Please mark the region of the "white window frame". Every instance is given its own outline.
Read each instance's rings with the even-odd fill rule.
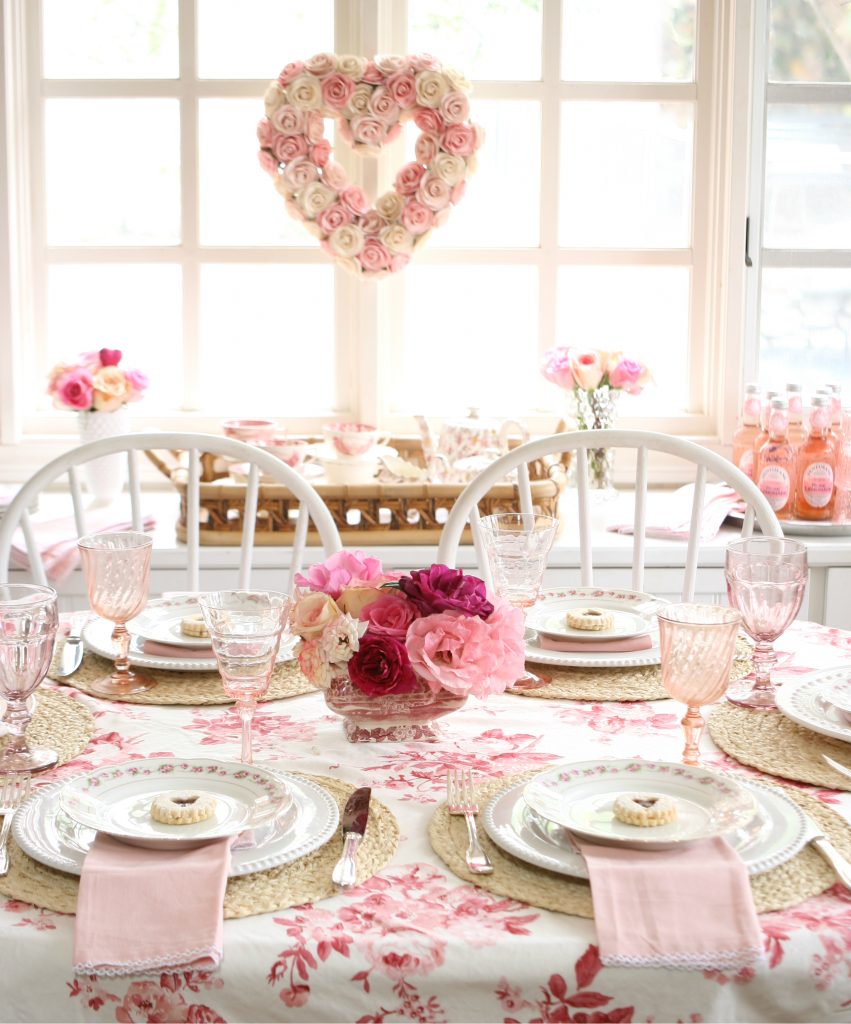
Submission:
[[[449,265],[462,262],[535,264],[541,274],[539,352],[555,343],[556,280],[559,266],[574,264],[692,265],[688,414],[678,417],[622,418],[621,423],[685,434],[719,450],[729,440],[745,366],[745,329],[741,231],[748,128],[741,104],[749,111],[752,52],[740,43],[752,35],[753,10],[766,0],[739,0],[734,4],[700,0],[694,83],[628,84],[560,82],[561,1],[543,0],[542,75],[541,82],[476,82],[472,99],[537,98],[542,104],[541,247],[492,250],[425,249],[416,256],[423,263]],[[692,247],[684,250],[606,251],[560,249],[557,241],[558,162],[561,101],[571,99],[621,99],[696,100],[706,105],[695,109]],[[69,95],[62,84],[41,81],[37,24],[41,5],[37,0],[3,0],[3,34],[6,80],[0,104],[0,129],[4,126],[11,167],[0,170],[0,206],[11,213],[7,230],[0,212],[0,292],[20,300],[3,303],[0,354],[0,480],[20,480],[46,458],[70,446],[76,439],[74,417],[66,413],[27,415],[15,386],[21,364],[32,358],[44,328],[38,320],[42,290],[29,240],[44,236],[43,188],[30,187],[41,131],[40,117],[22,116],[33,109],[33,96]],[[375,422],[392,431],[411,432],[412,420],[389,414],[388,373],[402,317],[404,274],[368,288],[337,270],[338,414]],[[263,85],[254,80],[238,82],[188,81],[194,69],[194,0],[179,0],[181,32],[181,80],[74,83],[74,95],[181,95],[183,196],[194,194],[197,168],[195,96],[237,95],[261,98]],[[407,0],[336,0],[335,46],[338,52],[406,52]],[[315,248],[205,248],[206,259],[320,263],[326,258]],[[197,232],[197,203],[184,201],[183,243],[176,247],[142,247],[131,251],[142,261],[192,262],[185,239]],[[218,431],[220,416],[188,412],[169,418],[146,416],[144,403],[133,408],[135,425]],[[96,262],[116,249],[51,249],[56,259]],[[531,431],[551,431],[560,396],[554,393],[552,408],[526,417]],[[363,162],[349,169],[371,193],[378,179],[378,166]],[[187,338],[197,337],[197,303],[188,301],[183,311]],[[298,430],[316,430],[327,417],[327,410],[291,425]],[[197,275],[183,287],[197,297]],[[675,479],[660,471],[657,479]],[[123,246],[118,256],[131,256]]]

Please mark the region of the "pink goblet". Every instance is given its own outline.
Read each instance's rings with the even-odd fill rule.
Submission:
[[[731,685],[727,692],[728,699],[739,706],[767,710],[776,709],[774,684],[771,679],[771,669],[777,659],[772,644],[789,626],[800,610],[808,577],[807,549],[804,544],[783,538],[753,537],[728,544],[725,559],[725,573],[729,601],[742,615],[744,629],[756,643],[753,655],[754,682],[747,678]]]
[[[130,636],[125,624],[140,612],[147,602],[152,545],[152,537],[143,533],[128,531],[87,535],[78,541],[91,607],[99,616],[115,623],[112,639],[118,649],[114,672],[92,684],[92,690],[103,697],[119,697],[148,690],[156,685],[156,681],[131,670],[128,656]]]
[[[684,764],[695,766],[699,765],[699,743],[705,724],[700,709],[702,705],[713,703],[723,695],[728,686],[741,616],[736,610],[719,606],[695,604],[670,604],[659,613],[662,683],[671,697],[687,705],[687,712],[682,722],[686,740],[682,758]]]

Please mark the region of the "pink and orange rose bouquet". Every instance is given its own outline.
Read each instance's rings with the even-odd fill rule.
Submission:
[[[112,412],[129,402],[139,401],[148,386],[148,378],[140,370],[121,368],[122,351],[104,348],[98,351],[81,354],[77,362],[70,364],[59,363],[50,371],[47,390],[57,408],[68,409],[81,412],[92,411]]]

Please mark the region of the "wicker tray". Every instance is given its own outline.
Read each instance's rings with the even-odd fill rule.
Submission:
[[[344,545],[401,544],[437,544],[447,515],[464,485],[428,483],[372,483],[352,485],[332,485],[319,482],[314,484],[333,516]],[[200,543],[204,545],[239,545],[241,537],[246,485],[229,480],[227,464],[219,457],[203,454],[200,492],[201,512]],[[288,544],[294,532],[298,502],[283,484],[260,484],[255,541],[258,545]],[[533,503],[536,511],[556,516],[559,497],[565,485],[569,456],[554,455],[529,464]],[[151,461],[172,481],[181,499],[176,531],[178,540],[186,541],[186,475],[175,452],[147,452]],[[507,482],[492,489],[480,503],[481,514],[520,510],[514,485]],[[393,438],[390,442],[403,458],[422,465],[422,450],[418,438]],[[308,543],[317,543],[318,536],[311,526]],[[469,543],[469,529],[462,538]]]

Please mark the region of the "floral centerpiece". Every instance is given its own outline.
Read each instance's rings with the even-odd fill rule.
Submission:
[[[483,697],[506,690],[524,671],[524,626],[522,612],[487,591],[482,579],[439,564],[405,574],[386,573],[378,560],[358,551],[340,551],[295,580],[300,585],[291,616],[292,629],[301,637],[298,650],[299,665],[309,680],[324,690],[327,704],[346,718],[346,735],[350,740],[363,741],[436,738],[431,721],[461,706],[469,696]]]
[[[98,351],[81,354],[76,363],[69,364],[59,363],[50,371],[47,390],[57,408],[85,411],[113,412],[128,402],[139,401],[148,386],[148,378],[140,370],[121,368],[122,351],[115,349],[102,348]]]
[[[587,350],[558,345],[544,354],[541,370],[546,379],[573,395],[575,416],[580,429],[607,429],[614,426],[619,398],[622,392],[637,396],[653,378],[645,364],[626,356],[622,352],[593,349]],[[594,449],[589,452],[589,471],[591,487],[614,494],[611,480],[612,474],[613,454],[610,449]]]

